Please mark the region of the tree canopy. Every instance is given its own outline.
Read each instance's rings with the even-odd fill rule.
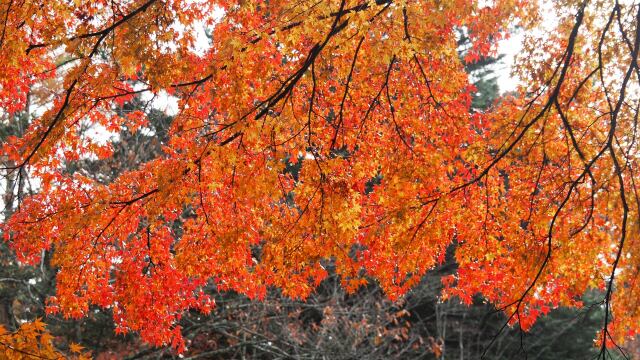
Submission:
[[[35,181],[30,195],[4,198],[3,236],[21,262],[37,266],[47,255],[55,268],[56,294],[47,300],[48,312],[76,318],[86,316],[92,305],[110,310],[119,333],[138,332],[149,344],[185,347],[178,322],[188,309],[208,313],[216,304],[202,289],[206,284],[261,300],[272,287],[292,298],[306,299],[327,276],[329,262],[346,290],[352,292],[374,280],[392,301],[403,296],[454,247],[457,271],[443,279],[443,298],[454,296],[469,304],[478,293],[508,315],[508,323],[528,331],[540,315],[560,306],[580,306],[585,291],[599,288],[605,315],[598,341],[602,356],[640,331],[640,288],[635,284],[640,271],[640,201],[637,188],[639,90],[640,6],[634,2],[572,0],[543,4],[528,0],[472,1],[468,0],[194,1],[170,0],[75,1],[4,0],[0,1],[0,113],[3,122],[25,121],[24,134],[6,137],[1,149],[5,178],[16,188]],[[497,44],[516,25],[527,35],[514,73],[522,80],[520,88],[483,111],[472,107],[475,89],[463,65],[495,54]],[[111,158],[114,148],[103,136],[124,130],[157,136],[158,146],[147,159],[134,159],[135,169],[102,176],[72,169],[81,161]],[[150,127],[147,109],[158,96],[177,104],[169,129]],[[461,35],[469,39],[463,60],[458,54]],[[207,46],[202,46],[202,27],[210,29]],[[144,107],[132,107],[143,96],[151,99]],[[26,120],[11,120],[26,112]]]

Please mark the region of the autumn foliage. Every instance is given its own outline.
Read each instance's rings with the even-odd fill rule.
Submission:
[[[45,325],[39,318],[34,321],[24,324],[14,333],[8,333],[4,328],[0,326],[0,353],[4,358],[13,359],[57,359],[70,358],[79,360],[88,359],[88,355],[83,353],[83,347],[77,344],[71,344],[69,354],[63,354],[56,349],[53,344],[53,337],[45,330]]]
[[[1,225],[6,239],[24,264],[38,264],[44,250],[52,254],[58,292],[48,300],[48,311],[68,317],[84,317],[92,304],[112,311],[118,332],[139,332],[148,343],[184,348],[178,321],[187,309],[209,312],[216,305],[202,289],[207,283],[260,300],[271,287],[292,298],[306,298],[327,275],[326,262],[332,261],[344,287],[351,292],[370,281],[377,281],[390,299],[402,297],[429,270],[444,260],[446,249],[454,245],[458,272],[445,279],[444,297],[456,296],[468,303],[478,292],[506,313],[511,324],[528,330],[539,316],[558,306],[578,306],[586,289],[600,289],[607,314],[600,337],[603,350],[640,332],[640,287],[636,283],[640,270],[637,126],[640,76],[637,58],[640,41],[640,6],[607,1],[562,1],[546,11],[556,14],[552,30],[541,18],[535,0],[359,1],[184,1],[180,0],[76,1],[1,0],[0,5],[0,115],[9,116],[30,106],[39,108],[24,137],[10,137],[1,147],[6,171],[38,178],[39,192],[20,200],[15,213]],[[162,155],[109,182],[86,173],[67,171],[67,166],[82,159],[111,157],[110,144],[84,130],[90,125],[106,132],[145,131],[147,120],[143,110],[123,115],[115,110],[137,97],[150,94],[177,99],[177,110]],[[460,60],[457,40],[462,30],[472,41],[464,59],[471,61],[495,53],[496,44],[515,23],[528,33],[516,71],[524,85],[483,113],[471,107],[473,88]],[[196,29],[204,25],[211,29],[210,44],[203,51]]]

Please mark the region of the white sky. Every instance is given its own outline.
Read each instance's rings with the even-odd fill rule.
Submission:
[[[511,76],[511,72],[513,68],[515,56],[522,50],[524,35],[520,32],[512,34],[508,39],[499,42],[498,53],[505,55],[500,64],[496,70],[498,77],[497,81],[501,92],[503,93],[515,90],[518,84],[517,78]]]

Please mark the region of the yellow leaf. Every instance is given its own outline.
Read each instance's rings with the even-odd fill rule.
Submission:
[[[69,346],[69,350],[73,353],[81,353],[84,349],[85,348],[80,345],[72,342]]]

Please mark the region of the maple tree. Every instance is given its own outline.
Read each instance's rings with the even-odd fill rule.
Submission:
[[[42,109],[22,137],[10,137],[1,145],[7,171],[18,185],[27,174],[39,180],[39,193],[17,200],[15,213],[3,222],[5,238],[21,261],[34,265],[49,250],[56,274],[56,296],[48,299],[48,311],[81,318],[92,304],[112,310],[118,332],[137,331],[149,343],[185,348],[177,322],[188,308],[208,313],[215,304],[201,288],[212,281],[218,289],[262,299],[270,286],[293,298],[306,298],[328,274],[323,264],[330,258],[345,290],[354,291],[374,278],[391,300],[403,295],[444,258],[446,249],[455,241],[457,272],[444,280],[444,297],[457,296],[467,303],[478,292],[506,313],[510,323],[529,330],[538,316],[558,306],[578,306],[587,288],[602,289],[605,318],[600,338],[603,358],[609,348],[637,334],[640,317],[637,304],[639,200],[636,189],[638,93],[639,5],[604,1],[565,1],[554,5],[557,23],[548,31],[533,31],[544,25],[535,2],[522,0],[472,1],[190,1],[170,0],[69,2],[65,1],[5,0],[0,3],[0,107],[4,116],[14,114],[39,101]],[[88,123],[112,131],[146,131],[148,123],[145,111],[116,111],[142,94],[168,94],[178,100],[178,111],[158,156],[107,181],[67,171],[67,165],[86,158],[110,158],[112,147],[84,131]],[[530,31],[518,69],[523,85],[516,95],[501,99],[487,112],[471,111],[473,89],[457,53],[457,31],[464,28],[472,44],[465,57],[468,62],[495,52],[496,43],[514,22]],[[211,27],[212,43],[203,53],[196,45],[196,26]],[[38,99],[27,98],[31,88],[39,91]],[[285,171],[293,163],[300,171]]]
[[[21,325],[19,329],[13,333],[9,333],[0,325],[0,352],[5,358],[12,359],[56,359],[71,358],[81,360],[89,358],[87,354],[83,353],[83,347],[77,344],[71,344],[70,349],[72,356],[65,356],[53,346],[53,338],[45,329],[45,325],[39,318],[34,321]]]

